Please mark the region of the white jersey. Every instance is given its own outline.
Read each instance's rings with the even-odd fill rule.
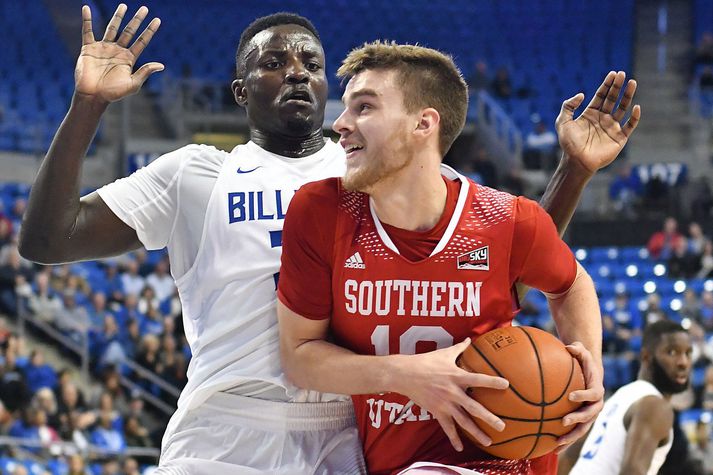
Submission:
[[[338,397],[299,390],[286,381],[279,362],[279,343],[276,313],[276,286],[280,264],[281,233],[289,202],[297,189],[307,182],[342,175],[345,169],[344,153],[341,147],[327,140],[325,146],[315,154],[301,158],[288,158],[268,152],[251,142],[237,147],[229,154],[211,147],[191,145],[165,155],[135,174],[100,189],[99,194],[114,213],[136,231],[141,242],[150,250],[168,246],[171,268],[182,302],[185,333],[193,355],[188,370],[188,382],[178,402],[178,411],[192,410],[217,391],[227,391],[245,396],[287,401],[307,401],[330,400]]]
[[[580,452],[580,456],[569,475],[619,475],[623,459],[627,433],[624,423],[625,414],[632,405],[644,397],[651,396],[664,397],[653,384],[642,380],[637,380],[620,388],[607,400],[601,412],[597,418]],[[664,462],[673,442],[673,428],[669,432],[668,443],[655,449],[647,475],[656,475],[659,469]]]

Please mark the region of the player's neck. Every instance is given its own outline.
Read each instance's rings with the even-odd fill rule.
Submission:
[[[304,137],[292,137],[267,133],[260,130],[250,130],[250,140],[265,150],[278,155],[294,158],[306,157],[315,153],[322,149],[325,143],[323,134],[321,128],[314,131],[309,135]]]
[[[440,163],[435,164],[422,165],[414,164],[400,171],[395,175],[378,183],[369,193],[377,216],[381,222],[406,230],[415,231],[426,231],[433,228],[440,219],[444,211],[447,197],[447,188],[440,174]]]

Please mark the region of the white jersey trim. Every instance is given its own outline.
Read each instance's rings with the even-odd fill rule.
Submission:
[[[458,198],[454,212],[450,219],[449,224],[440,240],[429,256],[432,257],[442,251],[446,246],[450,240],[459,222],[464,208],[470,185],[466,178],[447,165],[441,164],[441,174],[447,178],[453,180],[457,179],[461,181],[461,185]],[[384,228],[376,213],[374,207],[373,200],[370,196],[369,201],[370,212],[379,236],[386,247],[400,256],[399,251]]]

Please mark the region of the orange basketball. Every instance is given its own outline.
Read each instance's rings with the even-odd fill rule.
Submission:
[[[547,332],[531,327],[520,326],[495,329],[477,338],[457,359],[458,366],[468,371],[506,378],[510,382],[509,389],[468,388],[468,394],[504,421],[506,428],[500,433],[478,419],[473,420],[492,440],[492,446],[482,447],[464,431],[469,438],[485,451],[497,457],[509,459],[536,458],[556,449],[556,439],[570,431],[574,426],[563,427],[562,417],[580,407],[580,403],[571,402],[568,398],[569,392],[586,388],[580,364],[567,350],[562,342]]]

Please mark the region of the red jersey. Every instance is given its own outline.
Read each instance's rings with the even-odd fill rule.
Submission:
[[[484,187],[460,178],[448,183],[449,195],[443,216],[433,229],[425,233],[410,232],[382,224],[373,212],[366,194],[342,190],[340,179],[330,179],[306,185],[293,197],[283,232],[283,253],[278,296],[287,307],[305,317],[315,319],[331,318],[330,327],[335,343],[362,355],[413,354],[448,347],[468,337],[474,338],[494,328],[510,325],[518,309],[513,291],[517,281],[551,293],[565,292],[575,279],[576,265],[573,255],[559,237],[549,216],[532,201]],[[399,417],[409,398],[395,393],[353,396],[353,400],[369,474],[394,473],[419,460],[475,468],[488,468],[493,473],[529,473],[529,462],[497,460],[469,444],[463,452],[456,452],[436,420],[426,411],[416,405]],[[518,246],[512,246],[516,235]]]

